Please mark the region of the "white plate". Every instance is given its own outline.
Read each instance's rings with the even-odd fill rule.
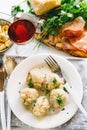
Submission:
[[[44,129],[49,128],[53,128],[63,124],[73,117],[76,112],[78,109],[74,102],[73,101],[71,97],[69,97],[69,100],[65,107],[65,110],[55,114],[46,116],[40,119],[36,118],[32,113],[27,110],[26,110],[24,106],[20,100],[19,94],[20,86],[20,81],[22,85],[26,78],[26,76],[28,72],[31,68],[37,66],[35,65],[40,64],[44,62],[44,59],[49,55],[47,54],[40,55],[32,56],[28,58],[27,58],[23,61],[16,67],[12,73],[8,82],[7,92],[8,98],[9,103],[11,108],[13,112],[21,121],[30,126],[37,128],[42,128]],[[79,74],[75,68],[70,62],[63,58],[56,55],[50,55],[53,56],[60,65],[64,74],[65,75],[67,80],[72,87],[72,89],[75,89],[79,95],[79,99],[80,101],[82,100],[83,92],[83,88],[81,79]]]

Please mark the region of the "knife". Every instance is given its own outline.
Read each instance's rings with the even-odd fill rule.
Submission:
[[[7,75],[7,79],[8,79],[12,72],[15,67],[16,67],[17,63],[14,57],[7,57],[7,56],[3,58],[3,62],[5,71]],[[10,130],[11,128],[11,110],[7,99],[7,130]],[[7,92],[7,91],[6,90],[6,92]]]
[[[0,57],[0,110],[1,114],[0,112],[1,116],[1,120],[2,130],[6,130],[6,123],[5,110],[4,97],[4,89],[5,75],[3,65],[3,61]]]

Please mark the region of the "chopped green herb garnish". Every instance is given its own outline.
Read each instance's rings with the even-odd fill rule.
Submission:
[[[31,88],[35,87],[34,86],[34,83],[32,82],[32,78],[30,78],[28,86]]]
[[[46,87],[47,89],[49,84],[47,82]]]
[[[57,81],[57,80],[54,76],[52,83],[53,82],[55,85]]]
[[[59,86],[55,86],[55,89],[59,88]]]
[[[63,90],[68,93],[70,93],[65,89],[67,88],[63,87]]]
[[[64,108],[60,109],[63,111],[66,109]]]
[[[57,98],[56,99],[59,105],[62,105],[63,104],[62,95],[58,94]]]
[[[18,83],[21,84],[21,82]]]
[[[35,105],[36,101],[35,99],[33,102],[33,105]]]
[[[34,85],[31,81],[29,84],[30,89],[31,88],[35,87],[34,86]]]

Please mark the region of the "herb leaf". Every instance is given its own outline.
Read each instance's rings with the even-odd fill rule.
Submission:
[[[58,94],[57,98],[56,99],[59,105],[62,105],[63,104],[62,95]]]
[[[62,2],[61,6],[52,10],[44,15],[43,16],[43,17],[45,20],[42,26],[42,31],[45,32],[45,30],[47,34],[46,36],[50,34],[56,35],[57,34],[60,32],[60,29],[65,23],[73,21],[75,18],[80,16],[83,17],[83,18],[86,22],[86,26],[87,24],[87,1],[85,0],[69,0],[67,1],[65,0],[60,1]]]
[[[57,81],[57,80],[54,76],[52,83],[53,82],[55,85]]]
[[[18,5],[16,6],[12,6],[11,10],[11,14],[12,16],[16,16],[18,12],[24,12],[24,10]]]
[[[28,9],[28,13],[31,13],[35,15],[35,13],[32,8],[30,2],[27,0],[22,1],[19,5],[12,6],[11,10],[11,14],[12,16],[16,16],[18,14],[16,13],[23,12],[25,11],[26,13],[25,9],[24,9],[20,6],[24,3],[27,4],[29,11]]]
[[[28,86],[30,87],[28,88],[33,88],[34,87],[34,83],[32,82],[32,78],[30,78]]]

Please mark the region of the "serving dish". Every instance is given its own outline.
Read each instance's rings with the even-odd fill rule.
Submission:
[[[0,53],[4,53],[6,51],[13,45],[9,38],[8,33],[8,29],[11,23],[8,19],[8,18],[4,16],[10,16],[6,14],[4,14],[0,12]]]
[[[24,12],[27,12],[29,16],[30,15],[33,15],[33,19],[35,17],[36,21],[35,19],[36,23],[38,18],[43,21],[41,24],[41,29],[40,33],[38,32],[35,33],[34,37],[36,40],[36,41],[33,48],[36,46],[40,48],[41,52],[47,49],[48,52],[52,50],[55,54],[57,51],[57,54],[66,57],[70,57],[75,59],[80,58],[87,58],[87,46],[86,42],[87,36],[86,25],[86,14],[87,4],[85,0],[81,1],[81,2],[76,0],[72,1],[64,1],[66,0],[60,1],[60,0],[56,2],[62,3],[56,8],[50,9],[49,12],[45,5],[46,4],[48,4],[48,7],[50,7],[52,0],[45,1],[41,1],[37,0],[37,3],[39,4],[36,4],[35,0],[31,0],[24,3],[23,2],[21,7],[21,3],[17,6],[21,8],[21,10],[17,11],[15,15],[15,10],[17,7],[16,5],[12,7],[11,13],[12,15],[13,16],[18,14],[19,16],[20,12],[25,16]],[[41,14],[37,14],[35,10],[38,9],[36,8],[40,8],[41,13],[45,7],[46,11],[42,15]],[[28,18],[30,21],[30,16]],[[30,44],[30,49],[32,49]],[[39,7],[37,6],[40,5],[42,5]],[[33,8],[33,4],[34,2],[34,6]],[[26,8],[26,4],[28,5]],[[42,45],[44,47],[41,47]],[[44,43],[45,45],[42,44]],[[45,6],[43,7],[41,6]],[[41,46],[39,46],[40,44]],[[53,4],[52,5],[53,7]]]
[[[49,55],[47,54],[41,54],[36,56],[32,56],[28,58],[27,58],[20,63],[14,70],[11,75],[8,82],[7,91],[8,101],[13,112],[17,117],[19,119],[24,123],[30,126],[37,128],[47,129],[48,128],[53,128],[59,126],[63,124],[69,120],[74,116],[78,109],[74,102],[73,101],[70,95],[69,95],[70,97],[68,102],[65,106],[65,110],[63,111],[61,111],[52,115],[48,115],[42,118],[36,118],[32,113],[27,110],[26,109],[20,100],[19,94],[20,88],[21,90],[21,85],[25,82],[26,76],[29,70],[30,70],[37,65],[43,63],[45,58]],[[73,65],[68,61],[64,58],[60,57],[56,55],[51,54],[56,60],[59,64],[60,65],[64,75],[66,78],[70,86],[72,86],[72,89],[75,89],[78,93],[79,97],[79,101],[81,102],[83,94],[83,87],[81,79],[79,74]],[[74,74],[74,79],[73,77]]]
[[[41,1],[37,0],[38,5],[37,3],[36,5],[36,0],[31,0],[26,2],[28,2],[28,13],[33,15],[40,19],[44,19],[42,20],[45,22],[41,23],[41,32],[39,33],[36,32],[35,36],[34,36],[38,43],[40,40],[40,44],[36,46],[38,46],[42,43],[43,43],[49,47],[58,50],[59,55],[61,51],[62,51],[64,55],[68,54],[75,57],[87,58],[87,41],[86,43],[87,35],[87,31],[86,27],[87,23],[86,24],[87,15],[86,17],[87,4],[85,0],[81,1],[73,0],[75,1],[67,1],[63,0],[63,1],[58,0],[60,1],[55,0],[54,5],[53,3],[51,4],[49,4],[54,1],[50,0],[46,1],[47,0]],[[14,6],[12,9],[12,15],[14,15],[15,11],[15,10],[17,7],[18,6]],[[19,3],[19,7],[24,10],[22,12],[27,11],[27,8],[22,8],[21,7]],[[58,6],[55,8],[54,6],[55,2],[59,2]],[[50,5],[53,7],[51,8],[50,9]],[[20,11],[16,12],[17,13]],[[47,7],[49,8],[46,8]]]

